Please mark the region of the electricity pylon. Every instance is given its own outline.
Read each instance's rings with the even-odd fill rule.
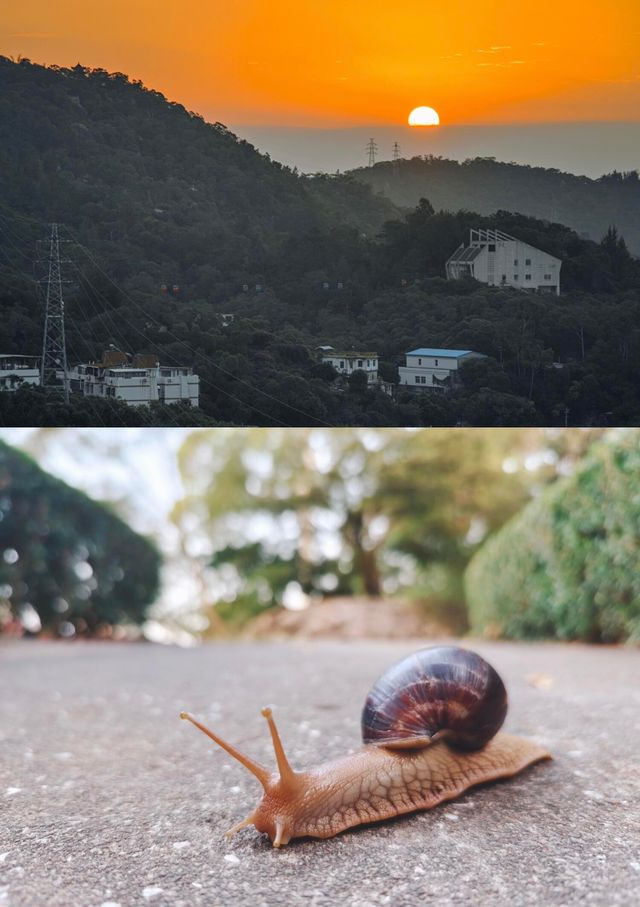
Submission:
[[[368,152],[368,164],[370,168],[374,165],[378,150],[378,147],[373,138],[371,138],[368,143],[366,147],[366,151]]]
[[[63,377],[63,388],[65,402],[69,403],[69,387],[64,316],[64,302],[62,284],[69,282],[62,279],[58,225],[54,223],[51,226],[48,261],[48,273],[46,279],[45,314],[40,379],[41,387],[60,390],[57,374],[61,370]]]
[[[399,171],[399,163],[401,155],[400,146],[397,141],[393,144],[392,165],[393,174],[397,176]]]

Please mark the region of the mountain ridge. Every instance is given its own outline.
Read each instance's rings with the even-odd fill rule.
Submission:
[[[470,158],[461,162],[437,156],[418,156],[396,162],[381,162],[370,168],[358,168],[349,172],[355,178],[366,183],[376,192],[382,193],[396,205],[403,208],[415,207],[422,196],[428,198],[435,208],[455,211],[463,209],[475,211],[482,215],[490,215],[499,210],[505,210],[556,223],[561,223],[597,241],[613,226],[624,236],[630,251],[640,255],[640,177],[637,170],[613,173],[594,179],[551,168],[502,162],[489,157]]]

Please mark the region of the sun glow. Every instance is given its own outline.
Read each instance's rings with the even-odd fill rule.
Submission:
[[[434,108],[426,106],[421,106],[412,110],[409,115],[408,122],[410,126],[437,126],[440,122],[439,116]]]

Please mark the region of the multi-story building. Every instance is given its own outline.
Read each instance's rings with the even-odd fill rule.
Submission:
[[[455,387],[459,380],[458,371],[461,364],[473,358],[485,358],[483,354],[478,353],[468,350],[461,350],[430,348],[419,348],[406,353],[406,365],[399,368],[399,385],[415,390],[445,392]]]
[[[369,385],[378,383],[378,354],[374,352],[338,351],[329,346],[318,347],[321,361],[332,365],[339,374],[349,376],[356,371],[365,371]]]
[[[24,384],[35,386],[40,386],[40,357],[9,354],[0,354],[0,390],[7,390],[12,391]]]
[[[86,396],[120,399],[130,405],[148,405],[153,402],[170,404],[186,401],[196,408],[199,403],[199,376],[188,366],[162,366],[153,355],[136,354],[132,357],[125,353],[111,350],[103,355],[103,361],[77,365],[69,371],[69,385],[71,392],[80,393]]]
[[[546,293],[560,294],[560,280],[561,260],[511,236],[498,230],[471,229],[469,245],[461,244],[446,263],[447,279],[459,279],[470,276],[490,286],[509,286]]]

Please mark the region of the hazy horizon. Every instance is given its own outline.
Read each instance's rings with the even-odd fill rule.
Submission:
[[[462,125],[423,129],[379,125],[331,128],[282,126],[257,124],[226,124],[231,131],[277,161],[305,173],[344,171],[367,165],[366,143],[373,137],[378,146],[378,162],[392,159],[394,141],[399,143],[401,158],[432,154],[461,161],[472,157],[494,157],[500,161],[558,169],[576,175],[597,178],[614,170],[627,171],[640,169],[640,122],[605,122]]]

